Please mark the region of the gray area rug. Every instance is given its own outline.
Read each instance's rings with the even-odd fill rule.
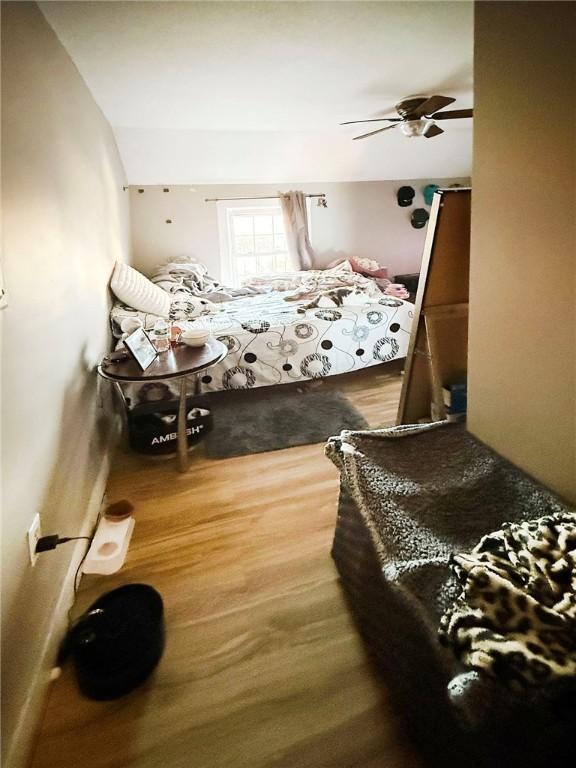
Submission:
[[[347,398],[339,392],[326,389],[296,391],[296,387],[286,386],[219,393],[202,396],[202,401],[212,412],[215,427],[205,440],[206,456],[213,458],[227,458],[288,448],[295,446],[325,442],[328,437],[339,434],[342,429],[359,430],[367,428],[368,424]]]

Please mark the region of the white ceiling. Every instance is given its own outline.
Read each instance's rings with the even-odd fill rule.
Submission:
[[[39,5],[70,55],[113,128],[130,184],[341,181],[464,176],[471,174],[472,121],[468,119],[443,123],[446,133],[434,139],[409,139],[396,129],[355,143],[352,137],[366,131],[337,125],[343,121],[391,114],[397,100],[410,95],[439,93],[457,98],[454,108],[472,107],[473,4],[467,0],[442,2],[149,2],[44,2]]]

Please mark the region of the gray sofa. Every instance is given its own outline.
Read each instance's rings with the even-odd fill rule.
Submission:
[[[325,452],[341,471],[341,492],[332,554],[360,630],[409,735],[428,766],[557,766],[571,764],[576,758],[573,733],[576,722],[576,698],[572,685],[528,692],[519,697],[500,684],[463,668],[450,650],[440,645],[436,634],[441,614],[460,591],[447,562],[451,553],[470,550],[483,535],[499,527],[503,522],[531,519],[553,512],[572,511],[561,500],[476,440],[461,426],[443,424],[430,427],[408,427],[343,434],[330,440]]]

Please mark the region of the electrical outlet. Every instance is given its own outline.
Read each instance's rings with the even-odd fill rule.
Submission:
[[[30,562],[32,566],[34,566],[38,556],[36,552],[36,547],[38,540],[42,537],[41,528],[40,515],[37,513],[34,518],[31,525],[28,530],[27,535],[28,541]]]

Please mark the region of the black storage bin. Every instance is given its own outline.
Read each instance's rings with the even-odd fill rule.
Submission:
[[[97,600],[69,631],[60,655],[62,660],[71,655],[80,689],[86,697],[97,700],[109,700],[118,698],[132,691],[146,680],[160,660],[164,647],[164,614],[162,598],[153,587],[143,584],[129,584],[108,592]]]
[[[412,273],[408,274],[402,274],[394,276],[394,282],[396,283],[403,284],[408,292],[411,294],[416,294],[418,287],[420,275],[419,273]]]
[[[128,419],[130,446],[136,452],[154,455],[175,453],[177,449],[177,427],[178,401],[171,400],[154,402],[138,405],[128,411]],[[213,422],[211,412],[205,408],[194,405],[193,400],[187,400],[187,413],[186,425],[188,445],[191,446],[201,441],[212,428]]]

